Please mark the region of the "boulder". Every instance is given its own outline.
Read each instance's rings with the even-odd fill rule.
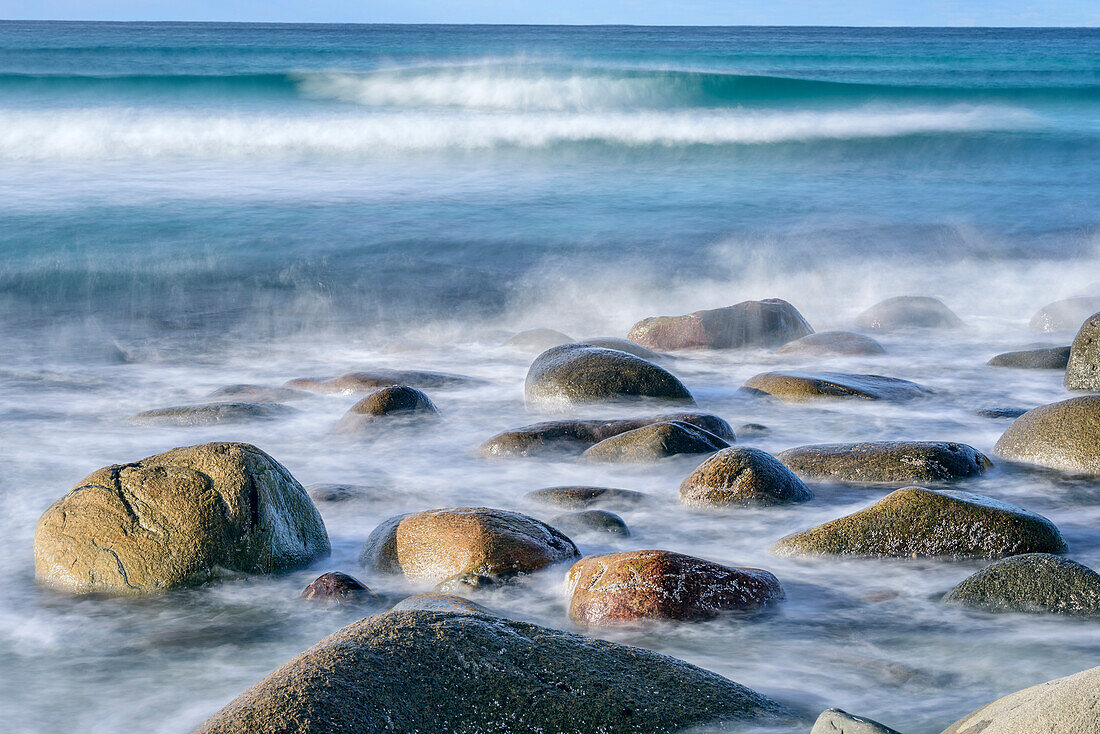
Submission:
[[[310,393],[289,388],[246,384],[235,384],[216,389],[207,396],[210,400],[256,403],[279,403],[311,397]]]
[[[962,581],[943,597],[944,602],[996,611],[1008,611],[1088,616],[1100,616],[1100,574],[1077,562],[1046,553],[1031,553],[998,560]]]
[[[830,708],[823,712],[815,722],[810,734],[900,734],[899,732],[880,723],[860,716],[855,716],[837,708]]]
[[[776,371],[756,375],[745,382],[742,388],[746,392],[770,395],[785,401],[798,402],[823,398],[857,398],[873,400],[904,401],[929,395],[931,391],[915,383],[901,379],[869,374],[855,374],[831,372]]]
[[[573,343],[574,339],[559,331],[545,328],[536,328],[518,332],[505,342],[505,346],[529,352],[541,352],[545,350],[562,344]]]
[[[695,404],[691,394],[675,376],[660,366],[624,352],[579,344],[568,344],[549,349],[538,356],[531,365],[525,381],[525,396],[528,407],[561,408],[580,403],[645,398]]]
[[[842,555],[876,557],[998,558],[1032,552],[1064,553],[1068,547],[1057,527],[1046,518],[1012,505],[969,493],[910,487],[894,491],[881,500],[851,515],[784,537],[772,549],[782,555]]]
[[[979,475],[992,466],[992,461],[969,445],[952,442],[924,441],[883,441],[861,443],[812,445],[789,449],[778,454],[777,458],[801,478],[857,483],[872,483],[923,482],[946,481]]]
[[[1002,697],[965,716],[944,730],[943,734],[1084,734],[1090,732],[1100,732],[1100,666],[1076,674],[1033,686]]]
[[[974,415],[994,419],[1014,419],[1019,417],[1028,412],[1028,408],[1002,407],[996,407],[976,410]]]
[[[581,344],[622,351],[652,362],[658,362],[664,359],[668,359],[668,356],[654,351],[627,339],[616,337],[595,337],[580,341]]]
[[[801,502],[813,499],[813,494],[799,478],[773,456],[759,449],[740,447],[731,447],[720,451],[708,458],[680,484],[680,503],[696,506],[767,505]]]
[[[1022,415],[1011,424],[994,446],[993,453],[1009,460],[1042,466],[1073,473],[1100,475],[1100,396],[1089,395],[1035,408]]]
[[[131,416],[130,421],[137,424],[148,425],[196,426],[239,423],[258,420],[268,420],[287,416],[299,412],[289,406],[273,403],[224,402],[169,407],[145,411]]]
[[[370,393],[350,408],[337,425],[337,431],[353,433],[359,431],[381,418],[390,416],[423,417],[437,416],[439,411],[427,395],[418,389],[408,386],[401,385],[385,387]]]
[[[176,587],[197,585],[226,574],[266,573],[300,568],[330,553],[329,540],[320,515],[301,485],[278,462],[254,446],[241,443],[210,443],[171,450],[130,464],[109,466],[92,474],[47,509],[38,522],[34,542],[36,576],[41,584],[74,593],[149,594]]]
[[[874,330],[889,330],[913,328],[955,328],[962,325],[962,321],[939,299],[921,296],[900,296],[886,299],[872,306],[857,316],[854,324],[859,327]]]
[[[403,573],[408,579],[438,582],[461,573],[469,573],[494,577],[533,572],[551,564],[579,556],[574,543],[561,532],[535,519],[519,513],[483,507],[465,507],[433,510],[393,517],[379,525],[369,536],[359,556],[360,564],[369,569],[390,573]]]
[[[810,334],[790,342],[777,349],[776,354],[786,354],[820,356],[872,356],[885,354],[885,349],[875,340],[866,336],[846,331],[829,331]]]
[[[199,728],[197,734],[320,734],[387,731],[476,733],[493,731],[625,734],[629,732],[674,732],[725,721],[757,725],[779,724],[794,716],[780,704],[716,674],[651,651],[477,613],[393,612],[361,620],[332,634],[281,667],[228,704]]]
[[[704,430],[687,423],[675,422],[663,422],[649,425],[619,434],[598,443],[584,451],[582,456],[589,461],[606,462],[654,462],[677,455],[710,453],[729,446],[727,442]]]
[[[1029,325],[1030,329],[1046,332],[1051,332],[1078,329],[1082,322],[1090,316],[1100,311],[1100,297],[1090,296],[1079,296],[1053,302],[1040,309],[1030,320]]]
[[[529,492],[523,496],[536,502],[567,508],[586,508],[601,507],[613,509],[630,509],[652,501],[651,495],[631,490],[582,486],[564,486],[547,488]]]
[[[567,574],[567,585],[571,599],[569,613],[571,619],[578,624],[597,626],[651,619],[692,620],[711,618],[723,612],[757,610],[784,597],[782,586],[774,575],[762,569],[726,566],[690,556],[663,550],[640,550],[587,556],[574,564]]]
[[[813,329],[793,305],[781,299],[766,299],[762,301],[745,301],[729,307],[698,311],[682,316],[646,318],[633,325],[627,338],[650,349],[669,350],[700,348],[721,349],[753,347],[775,347],[813,333]]]
[[[438,594],[451,595],[501,587],[509,583],[511,579],[467,573],[459,573],[442,581],[434,587],[433,591]]]
[[[764,425],[756,423],[748,423],[739,426],[736,430],[737,435],[754,436],[762,436],[771,434],[771,429]]]
[[[330,483],[319,483],[306,486],[308,494],[315,502],[326,503],[361,502],[392,502],[405,499],[404,493],[379,485],[365,485]]]
[[[551,518],[549,524],[570,533],[603,533],[627,537],[631,534],[624,520],[613,513],[602,510],[585,510],[564,514]]]
[[[1064,379],[1064,384],[1067,389],[1094,392],[1100,392],[1100,312],[1085,320],[1071,346]]]
[[[379,388],[394,385],[406,385],[422,389],[464,387],[479,385],[481,381],[465,376],[437,372],[408,370],[374,370],[346,374],[336,378],[296,378],[285,383],[284,387],[320,393],[337,394],[349,394],[370,392]]]
[[[396,612],[408,612],[412,611],[435,612],[459,614],[477,614],[489,616],[496,616],[485,607],[462,597],[443,593],[428,593],[407,597],[396,604],[391,611]]]
[[[996,355],[986,363],[991,366],[1024,369],[1065,369],[1068,363],[1070,355],[1070,347],[1048,347],[1008,352]]]
[[[379,602],[378,597],[367,587],[350,575],[339,572],[328,572],[320,576],[308,585],[301,594],[301,598],[334,603]]]

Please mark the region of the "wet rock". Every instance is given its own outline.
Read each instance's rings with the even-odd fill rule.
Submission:
[[[591,532],[612,534],[626,537],[631,534],[624,520],[613,513],[602,510],[584,510],[556,516],[549,521],[551,525],[569,533],[580,533]]]
[[[459,573],[442,581],[434,587],[434,591],[440,594],[457,594],[461,592],[467,592],[501,587],[508,581],[499,577],[487,576],[471,573]]]
[[[694,400],[685,386],[672,374],[656,364],[623,352],[578,344],[566,344],[543,352],[532,363],[525,381],[525,398],[528,406],[559,408],[581,403],[645,398],[694,404]]]
[[[697,311],[683,316],[645,318],[634,325],[628,335],[629,339],[650,349],[669,350],[699,348],[722,349],[753,347],[775,347],[813,333],[813,329],[793,305],[781,299],[766,299],[762,301],[746,301],[724,308]]]
[[[284,405],[271,403],[221,402],[195,405],[176,406],[145,411],[131,416],[130,421],[137,424],[148,425],[196,426],[240,423],[261,420],[268,420],[289,416],[299,411]]]
[[[1085,320],[1072,344],[1066,368],[1064,382],[1066,389],[1094,392],[1100,392],[1100,312]]]
[[[822,356],[840,355],[845,356],[869,356],[885,354],[885,349],[875,340],[866,336],[846,331],[830,331],[810,334],[790,342],[777,349],[776,354],[788,354]]]
[[[890,330],[912,328],[955,328],[962,325],[962,321],[939,299],[921,296],[901,296],[886,299],[872,306],[856,317],[855,323],[857,327],[875,330]]]
[[[975,415],[993,419],[1015,419],[1029,411],[1025,408],[1000,407],[996,408],[979,409],[975,411]]]
[[[574,339],[563,333],[552,329],[542,328],[536,328],[519,332],[504,342],[506,346],[530,352],[541,352],[553,347],[574,342]]]
[[[361,501],[369,502],[390,501],[401,495],[388,487],[376,485],[364,485],[329,483],[310,484],[306,489],[309,495],[315,502],[334,503]]]
[[[729,446],[728,442],[690,424],[678,422],[662,422],[625,432],[602,441],[583,452],[582,456],[589,461],[608,462],[654,462],[677,455],[710,453]]]
[[[402,386],[389,386],[372,392],[355,404],[343,417],[337,425],[337,431],[352,433],[360,431],[381,418],[392,416],[417,417],[430,417],[439,415],[439,411],[425,393],[413,387],[401,385]]]
[[[740,436],[743,435],[747,437],[756,436],[763,436],[771,433],[771,429],[764,425],[755,423],[748,423],[740,426],[736,429],[736,433]]]
[[[996,355],[986,363],[991,366],[1025,369],[1065,369],[1068,363],[1070,354],[1070,347],[1048,347],[1008,352]]]
[[[320,734],[381,731],[460,732],[510,731],[515,732],[673,732],[725,720],[760,725],[784,721],[791,714],[774,701],[710,672],[655,652],[485,615],[414,611],[390,613],[358,621],[327,637],[236,698],[199,728],[199,734]]]
[[[316,378],[299,378],[288,381],[284,386],[290,388],[320,393],[337,394],[348,394],[370,392],[378,388],[396,385],[406,385],[422,389],[466,387],[478,385],[481,381],[465,376],[436,372],[408,370],[374,370],[346,374],[340,377],[328,379]]]
[[[221,387],[215,390],[207,396],[211,400],[254,403],[279,403],[307,398],[311,396],[309,392],[282,387],[277,387],[247,384],[238,384]]]
[[[1079,296],[1050,303],[1039,310],[1030,320],[1029,327],[1034,330],[1049,332],[1078,329],[1083,322],[1092,315],[1100,311],[1100,297],[1086,296]]]
[[[390,611],[397,612],[405,612],[416,611],[461,614],[477,614],[489,616],[497,616],[483,606],[459,596],[441,593],[430,593],[411,596],[397,603]]]
[[[339,572],[328,572],[320,576],[308,585],[301,594],[301,598],[338,603],[375,602],[379,601],[378,597],[367,587],[350,575]]]
[[[761,450],[742,447],[732,447],[720,451],[707,459],[683,481],[680,487],[680,503],[696,506],[767,505],[801,502],[813,499],[813,494],[799,478],[773,456]]]
[[[1091,475],[1100,475],[1100,396],[1089,395],[1034,408],[1015,420],[1008,428],[994,446],[994,454],[1010,460],[1047,467],[1063,471]]]
[[[668,356],[654,351],[627,339],[616,337],[595,337],[580,341],[581,344],[622,351],[652,362],[658,362],[668,358]]]
[[[1012,505],[970,493],[909,487],[894,491],[881,500],[854,514],[781,538],[772,549],[780,555],[842,555],[876,557],[902,557],[997,558],[1032,552],[1064,553],[1067,546],[1056,526],[1046,518]]]
[[[1033,553],[1009,557],[995,562],[964,580],[944,596],[944,602],[995,611],[1008,611],[1088,616],[1100,616],[1100,575],[1082,564],[1047,553]]]
[[[47,509],[38,522],[34,543],[36,576],[41,584],[74,593],[149,594],[176,587],[198,585],[224,574],[266,573],[300,568],[329,553],[329,540],[320,515],[300,484],[278,462],[254,446],[241,443],[210,443],[171,450],[130,464],[109,466],[92,474]]]
[[[992,466],[992,462],[980,452],[966,444],[950,442],[908,441],[886,441],[846,444],[827,444],[798,447],[781,452],[776,457],[800,477],[858,483],[931,481],[945,481],[979,475]]]
[[[850,714],[838,708],[831,708],[823,712],[816,721],[810,734],[901,734],[895,730],[873,720]]]
[[[652,497],[644,493],[630,490],[611,488],[580,486],[564,486],[547,488],[529,492],[524,497],[536,502],[567,508],[588,508],[599,507],[622,510],[631,509],[652,501]]]
[[[902,401],[927,396],[931,391],[915,383],[901,379],[876,375],[828,372],[776,371],[756,375],[744,383],[742,389],[749,392],[770,395],[785,401],[796,402],[826,398],[855,398],[875,400]]]
[[[553,563],[576,557],[579,553],[572,541],[559,531],[535,519],[519,513],[483,507],[466,507],[432,510],[393,517],[379,525],[369,536],[359,556],[360,564],[366,568],[389,573],[403,573],[408,579],[438,582],[461,573],[490,576],[505,576],[536,571]]]
[[[567,584],[571,598],[569,614],[574,623],[589,625],[604,625],[650,619],[695,620],[713,617],[722,612],[755,610],[785,597],[777,577],[767,571],[754,568],[730,567],[690,556],[663,550],[641,550],[588,556],[575,563],[567,575]]]
[[[1088,732],[1100,732],[1100,666],[1076,674],[1033,686],[1005,696],[967,715],[944,730],[943,734],[1081,734]]]

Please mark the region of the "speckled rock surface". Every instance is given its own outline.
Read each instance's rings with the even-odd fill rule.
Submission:
[[[901,733],[876,721],[859,716],[855,716],[837,708],[830,708],[822,713],[816,721],[810,734],[899,734]]]
[[[1064,379],[1066,389],[1093,392],[1100,392],[1100,312],[1085,320],[1071,346]]]
[[[872,306],[856,317],[855,325],[861,328],[876,330],[890,330],[912,328],[954,328],[962,325],[962,321],[943,302],[936,298],[921,296],[901,296],[886,299]]]
[[[799,447],[780,452],[776,458],[802,478],[858,483],[890,483],[924,481],[945,481],[979,475],[992,466],[992,462],[980,452],[965,444],[950,442],[887,441],[846,444],[824,444]]]
[[[756,375],[744,383],[742,390],[770,395],[785,401],[796,402],[826,398],[856,398],[874,400],[904,401],[929,395],[931,391],[915,383],[906,380],[878,375],[829,372],[775,371]]]
[[[680,488],[680,503],[694,506],[769,505],[807,501],[813,498],[813,494],[799,478],[773,456],[759,449],[740,447],[731,447],[718,452],[706,460],[682,481]]]
[[[1100,396],[1083,396],[1032,409],[1015,420],[1002,435],[994,446],[993,453],[1006,459],[1081,474],[1100,475]]]
[[[671,373],[656,364],[620,351],[579,344],[568,344],[549,349],[538,356],[531,365],[525,381],[525,398],[528,406],[555,409],[565,408],[571,405],[612,400],[649,399],[694,404],[694,400],[685,386]]]
[[[766,299],[761,301],[746,301],[724,308],[698,311],[681,316],[647,318],[635,324],[627,335],[629,339],[651,349],[670,350],[700,348],[723,349],[750,347],[775,347],[812,333],[813,329],[793,305],[781,299]]]
[[[991,366],[1024,369],[1065,369],[1068,363],[1070,354],[1070,347],[1049,347],[1007,352],[995,356],[986,363]]]
[[[943,734],[1082,734],[1100,732],[1100,666],[1070,676],[1039,684],[1002,697],[965,716],[944,730]]]
[[[1034,553],[1009,557],[995,562],[965,579],[944,596],[944,602],[995,611],[1009,611],[1062,614],[1080,616],[1100,616],[1100,574],[1075,561],[1045,553]]]
[[[828,356],[833,355],[856,356],[871,356],[885,354],[886,350],[875,340],[864,335],[843,331],[828,331],[811,334],[789,342],[775,351],[779,354]]]
[[[690,424],[679,422],[662,422],[652,424],[613,436],[587,449],[582,455],[587,461],[604,462],[652,462],[682,454],[701,454],[710,453],[730,446],[726,441],[704,430]]]

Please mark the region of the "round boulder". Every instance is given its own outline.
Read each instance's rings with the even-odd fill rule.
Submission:
[[[941,734],[1084,734],[1088,732],[1100,732],[1100,666],[1076,674],[1033,686],[1005,696],[972,712],[947,728]]]
[[[547,488],[529,492],[523,497],[537,502],[571,509],[601,507],[616,509],[630,509],[651,501],[651,496],[641,492],[623,489],[582,486],[564,486]]]
[[[572,533],[603,533],[628,537],[630,532],[626,524],[621,517],[613,513],[602,510],[584,510],[556,516],[549,521],[551,525]]]
[[[810,334],[790,342],[775,350],[777,354],[809,355],[814,356],[872,356],[886,354],[885,349],[875,340],[864,335],[843,331],[829,331]]]
[[[889,483],[922,481],[926,482],[945,481],[979,475],[992,466],[992,461],[967,444],[951,442],[887,441],[846,444],[827,444],[798,447],[781,452],[776,458],[802,478],[858,483]]]
[[[680,503],[696,506],[767,505],[801,502],[813,499],[813,494],[799,478],[773,456],[759,449],[740,447],[731,447],[718,452],[705,461],[683,481],[680,487]]]
[[[1100,311],[1100,297],[1090,296],[1079,296],[1053,302],[1043,307],[1031,318],[1029,325],[1030,329],[1046,332],[1052,332],[1078,329],[1082,322],[1090,316]]]
[[[1091,475],[1100,475],[1100,396],[1089,395],[1038,407],[1026,412],[1011,424],[994,446],[994,454],[1010,460],[1047,467],[1063,471]]]
[[[987,362],[988,366],[1004,367],[1022,369],[1065,369],[1069,361],[1071,347],[1048,347],[1008,352],[996,355]]]
[[[962,321],[939,299],[921,296],[901,296],[886,299],[869,308],[856,317],[855,322],[857,327],[875,330],[889,330],[913,328],[955,328],[962,325]]]
[[[428,417],[439,415],[439,411],[426,394],[419,389],[403,385],[397,385],[383,388],[370,393],[348,410],[337,426],[337,430],[344,432],[356,432],[381,418],[389,416]]]
[[[1100,392],[1100,312],[1085,320],[1072,344],[1066,368],[1064,382],[1066,389],[1094,392]]]
[[[756,394],[765,394],[789,402],[799,402],[824,398],[856,398],[872,400],[905,401],[929,395],[931,391],[915,383],[901,379],[876,375],[827,372],[776,371],[756,375],[744,383],[741,390]]]
[[[690,424],[679,422],[664,422],[649,425],[611,437],[587,449],[582,455],[586,460],[600,462],[653,462],[676,455],[710,453],[729,446],[724,440]]]
[[[538,356],[530,367],[525,383],[525,395],[528,406],[556,407],[560,408],[579,403],[645,398],[694,403],[691,393],[674,375],[656,364],[620,351],[579,344],[567,344],[550,349]]]
[[[1008,611],[1086,616],[1100,616],[1100,574],[1077,562],[1046,553],[1033,553],[1009,557],[995,562],[964,580],[944,596],[944,602],[995,611]]]
[[[336,603],[345,603],[365,601],[378,602],[378,597],[367,587],[350,575],[339,572],[330,572],[321,575],[307,586],[301,594],[301,598]]]
[[[683,316],[665,317],[651,317],[638,322],[630,330],[627,338],[650,349],[669,350],[700,348],[723,349],[755,347],[775,347],[813,333],[813,329],[793,305],[781,299],[767,299],[760,301],[745,301],[729,307],[694,312]]]

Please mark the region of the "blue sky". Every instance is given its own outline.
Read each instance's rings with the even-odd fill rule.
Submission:
[[[525,0],[345,0],[139,0],[0,0],[0,18],[17,19],[144,20],[202,20],[291,22],[502,23],[605,23],[711,25],[883,25],[1100,26],[1100,0],[846,0],[827,2],[823,0],[757,0],[753,2],[730,0],[564,0],[538,2]]]

